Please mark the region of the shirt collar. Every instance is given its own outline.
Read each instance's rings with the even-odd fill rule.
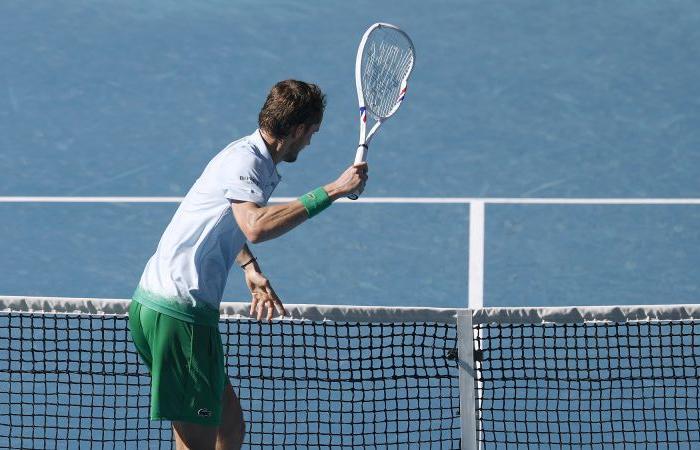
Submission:
[[[256,129],[254,133],[249,136],[250,141],[258,150],[267,163],[269,171],[268,175],[273,176],[271,175],[276,174],[278,178],[281,178],[277,171],[276,166],[268,149],[264,141],[260,132],[260,129]]]

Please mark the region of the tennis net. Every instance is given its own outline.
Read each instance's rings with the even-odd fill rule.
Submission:
[[[397,449],[402,448],[459,449],[460,445],[459,377],[454,351],[457,338],[455,310],[392,308],[286,306],[293,318],[264,323],[246,318],[247,304],[223,304],[220,325],[230,379],[241,400],[247,424],[246,448],[324,449],[351,448]],[[0,297],[0,379],[0,448],[172,448],[171,433],[168,422],[149,421],[149,377],[127,334],[127,301],[28,298]]]
[[[556,308],[495,308],[476,311],[473,316],[476,380],[476,433],[482,448],[535,449],[700,449],[700,322],[698,305],[679,306]]]
[[[227,370],[244,409],[247,431],[244,448],[326,449],[347,448],[398,449],[593,449],[626,448],[683,449],[700,448],[700,306],[568,308],[487,308],[474,311],[461,309],[341,307],[286,305],[292,317],[263,324],[246,317],[247,304],[223,304],[220,328],[227,356]],[[170,423],[149,420],[149,378],[128,337],[126,315],[129,301],[107,300],[0,297],[0,448],[172,448]]]

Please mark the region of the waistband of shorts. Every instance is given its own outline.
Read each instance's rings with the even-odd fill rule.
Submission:
[[[201,302],[192,305],[192,300],[175,297],[168,297],[156,294],[146,290],[139,286],[132,296],[132,300],[137,302],[149,308],[179,320],[200,325],[214,326],[218,326],[220,312]]]

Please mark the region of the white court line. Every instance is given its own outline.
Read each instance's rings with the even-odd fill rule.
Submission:
[[[339,199],[338,203],[357,204],[365,203],[376,204],[470,204],[474,203],[528,205],[538,204],[575,205],[700,205],[700,198],[483,198],[461,197],[364,197],[354,201],[347,199]],[[180,203],[184,197],[152,197],[130,196],[79,196],[0,196],[0,203]],[[297,197],[272,197],[269,203],[281,203],[293,201]]]
[[[485,204],[482,202],[475,202],[470,205],[469,218],[469,249],[468,266],[469,270],[468,301],[468,307],[472,309],[479,309],[483,307],[484,262],[485,238]]]

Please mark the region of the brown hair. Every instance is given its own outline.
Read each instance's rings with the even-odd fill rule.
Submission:
[[[316,124],[321,122],[326,104],[325,95],[317,85],[296,80],[285,80],[279,82],[272,87],[259,114],[258,121],[259,128],[277,138],[283,138],[289,135],[295,126]]]

